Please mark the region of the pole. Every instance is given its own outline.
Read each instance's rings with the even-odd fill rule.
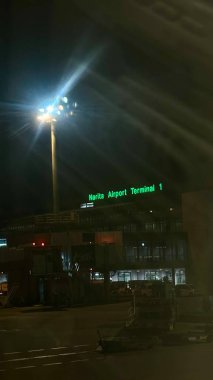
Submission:
[[[108,303],[109,301],[109,287],[110,281],[109,264],[109,245],[106,243],[104,243],[104,292],[105,302]]]
[[[53,122],[51,122],[51,149],[52,167],[52,178],[53,196],[53,212],[56,213],[58,212],[58,192],[57,173],[56,152],[56,143],[55,126]]]

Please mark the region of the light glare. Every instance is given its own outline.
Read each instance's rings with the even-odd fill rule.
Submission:
[[[53,105],[52,107],[51,105],[47,107],[47,111],[50,112],[52,112],[54,108],[53,109]]]
[[[74,110],[77,106],[77,102],[72,103],[72,106],[70,107],[68,103],[68,98],[66,97],[60,97],[62,98],[57,97],[56,99],[55,97],[55,101],[51,101],[51,105],[45,106],[45,108],[39,108],[38,110],[39,112],[37,116],[37,120],[38,120],[42,123],[46,124],[50,124],[64,118],[68,118],[70,115],[74,115]],[[70,110],[71,107],[72,110]],[[60,103],[63,102],[62,104]]]
[[[49,113],[44,113],[43,115],[39,115],[37,118],[39,121],[44,122],[50,122],[51,121],[51,117],[50,117]]]

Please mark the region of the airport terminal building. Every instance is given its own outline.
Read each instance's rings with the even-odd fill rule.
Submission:
[[[89,194],[87,201],[78,209],[52,214],[37,215],[17,220],[4,228],[1,233],[2,237],[7,239],[8,249],[26,249],[36,258],[30,262],[33,267],[27,269],[30,273],[39,278],[58,270],[53,268],[45,261],[50,259],[51,249],[60,256],[61,264],[57,269],[71,277],[76,273],[81,280],[96,283],[103,281],[104,275],[109,272],[110,281],[153,280],[161,280],[166,277],[175,284],[186,283],[192,283],[202,291],[213,292],[213,281],[209,268],[213,264],[212,251],[212,218],[213,192],[209,190],[173,195],[164,192],[162,184],[150,184],[152,185],[126,189],[110,190],[105,193]],[[8,271],[4,252],[4,274]],[[0,248],[0,266],[2,260]],[[46,250],[48,255],[45,260]],[[43,260],[39,255],[43,255]]]

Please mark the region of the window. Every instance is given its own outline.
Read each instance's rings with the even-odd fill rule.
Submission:
[[[179,240],[178,242],[177,240],[176,247],[176,259],[182,261],[186,260],[185,259],[186,251],[186,244],[184,240]]]
[[[131,279],[131,272],[118,272],[118,281],[122,281],[129,282]]]
[[[124,224],[123,229],[124,232],[131,232],[131,224]]]
[[[154,231],[155,229],[155,223],[151,222],[147,222],[149,223],[145,223],[145,231],[150,232]]]
[[[178,220],[173,221],[171,222],[171,226],[170,227],[172,232],[179,232],[183,231],[183,226],[182,221]]]
[[[162,232],[166,232],[167,230],[167,225],[166,221],[160,221],[159,224],[159,231]]]
[[[127,246],[126,249],[126,261],[129,263],[133,263],[137,262],[137,258],[138,254],[137,255],[138,250],[137,246]]]
[[[183,268],[181,269],[176,269],[175,272],[175,284],[181,284],[186,282],[185,271],[185,269]]]
[[[160,280],[161,278],[161,276],[160,271],[152,270],[146,270],[145,273],[145,280]]]
[[[140,242],[139,246],[138,259],[139,261],[143,261],[147,262],[148,261],[152,261],[152,256],[151,247],[150,243],[146,242]]]
[[[167,241],[167,247],[165,251],[165,261],[170,262],[174,261],[175,259],[176,261],[176,242],[173,240],[169,240],[171,241]]]
[[[7,246],[7,239],[5,238],[0,238],[0,247],[4,247]]]
[[[71,267],[71,256],[70,258],[71,254],[68,252],[61,252],[61,256],[62,262],[63,271],[67,272],[70,271]]]
[[[165,260],[166,244],[163,242],[159,242],[155,244],[153,248],[153,260],[156,261]]]
[[[131,232],[136,232],[137,230],[137,225],[135,224],[131,224]]]
[[[103,273],[97,272],[95,272],[91,271],[90,274],[90,280],[97,281],[102,281],[104,280],[104,276]]]

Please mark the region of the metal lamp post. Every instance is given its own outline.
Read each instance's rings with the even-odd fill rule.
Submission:
[[[52,175],[52,181],[53,203],[53,212],[56,213],[59,211],[58,192],[57,168],[56,149],[56,123],[66,117],[72,116],[74,115],[74,111],[77,107],[77,102],[73,103],[71,107],[68,103],[68,98],[63,96],[63,98],[59,98],[53,102],[53,105],[49,105],[48,107],[39,109],[39,114],[37,118],[43,126],[45,124],[50,126],[51,132],[51,153]]]
[[[53,198],[53,212],[56,213],[57,213],[59,209],[58,198],[58,188],[57,173],[57,169],[56,150],[56,142],[55,127],[54,122],[51,122],[51,153],[52,171],[52,180]]]

